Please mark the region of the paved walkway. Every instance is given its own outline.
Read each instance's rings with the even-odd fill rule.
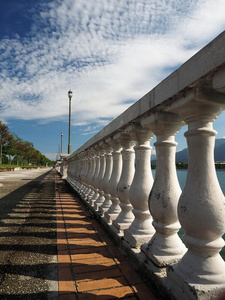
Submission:
[[[55,174],[49,169],[41,169],[37,170],[24,170],[12,172],[0,173],[0,278],[0,300],[15,300],[39,300],[58,299],[58,274],[57,251],[56,207],[55,198]]]
[[[59,283],[59,300],[68,300],[77,299],[82,300],[86,299],[90,300],[95,299],[113,299],[117,298],[128,299],[132,299],[155,300],[154,296],[146,285],[138,275],[132,268],[126,259],[120,252],[96,220],[91,218],[88,210],[81,200],[68,191],[68,188],[58,175],[56,177],[56,193],[57,215],[57,233],[58,261],[59,271],[58,275]]]
[[[126,259],[120,252],[99,224],[97,220],[92,218],[85,205],[60,176],[56,172],[50,170],[38,170],[1,173],[0,178],[0,300],[40,300],[101,299],[133,299],[156,300],[146,285],[132,268]]]

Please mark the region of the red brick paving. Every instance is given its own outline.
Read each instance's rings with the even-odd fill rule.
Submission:
[[[116,247],[96,220],[88,218],[89,214],[88,210],[81,200],[70,192],[64,181],[56,174],[56,196],[57,218],[57,238],[58,260],[58,278],[59,300],[69,300],[116,299],[114,298],[125,299],[156,300],[149,288],[137,274],[126,259]]]

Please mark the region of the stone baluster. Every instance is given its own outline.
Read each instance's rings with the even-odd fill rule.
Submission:
[[[81,163],[80,159],[77,158],[76,165],[76,172],[77,170],[76,179],[76,190],[79,195],[79,193],[81,185],[80,177],[81,171]]]
[[[120,143],[118,139],[120,135],[120,133],[115,133],[117,134],[114,134],[113,138],[110,143],[113,149],[112,155],[113,157],[113,168],[111,177],[108,184],[109,193],[105,196],[107,201],[106,205],[107,209],[104,216],[104,220],[108,223],[111,224],[112,220],[114,220],[118,215],[121,210],[119,204],[119,200],[117,192],[117,185],[119,181],[121,175],[122,167],[122,161],[121,152],[122,148]]]
[[[81,196],[84,200],[84,196],[87,188],[87,178],[89,166],[89,161],[85,153],[85,157],[83,159],[83,171],[81,181],[82,179],[82,187],[80,193],[81,191]]]
[[[78,158],[77,164],[78,168],[77,166],[78,173],[77,178],[77,191],[79,195],[80,193],[79,194],[81,186],[82,185],[81,180],[81,176],[82,170],[81,165],[82,167],[82,161],[79,159]]]
[[[79,162],[78,163],[79,167],[79,171],[78,180],[79,181],[78,188],[78,192],[80,195],[80,190],[82,186],[82,177],[83,163],[83,159],[82,161],[79,157]]]
[[[129,243],[132,248],[138,248],[144,243],[148,242],[154,233],[155,231],[152,225],[152,217],[151,217],[148,205],[148,199],[153,183],[153,178],[151,170],[151,164],[150,160],[151,154],[151,147],[148,145],[154,134],[149,130],[144,128],[139,124],[131,124],[131,137],[138,142],[138,146],[135,147],[135,153],[136,165],[134,178],[132,184],[130,188],[129,195],[130,201],[133,207],[132,211],[135,217],[132,223],[128,229],[124,230],[124,239]]]
[[[82,160],[81,158],[82,163],[82,167],[81,180],[80,195],[84,200],[84,195],[86,188],[86,178],[88,171],[88,160],[86,156],[86,153],[83,153],[82,156]]]
[[[119,235],[123,235],[123,231],[129,227],[134,219],[134,216],[132,212],[133,207],[130,202],[129,195],[129,191],[133,180],[134,174],[135,169],[134,168],[135,153],[133,148],[135,143],[129,135],[124,133],[120,133],[119,139],[118,139],[121,144],[123,148],[122,153],[122,172],[117,187],[117,194],[120,201],[119,205],[120,205],[121,210],[119,214],[116,219],[112,221],[114,231],[116,231]]]
[[[91,170],[91,160],[88,156],[86,150],[85,153],[86,151],[85,156],[85,173],[83,178],[83,182],[84,186],[82,195],[84,200],[86,200],[86,194],[88,190],[89,186],[89,178]]]
[[[153,263],[159,267],[164,267],[175,262],[181,258],[186,251],[185,247],[177,233],[180,228],[180,224],[178,220],[177,211],[178,202],[181,192],[181,191],[177,177],[175,161],[175,156],[177,143],[175,141],[175,135],[180,129],[183,124],[178,116],[171,113],[162,112],[153,114],[143,119],[141,123],[143,127],[150,127],[157,138],[155,145],[157,155],[155,179],[149,198],[149,204],[150,210],[153,220],[153,225],[156,231],[148,244],[142,245],[141,249]]]
[[[64,159],[61,164],[60,173],[62,177],[62,179],[66,179],[67,177],[68,164],[65,159]]]
[[[90,189],[91,185],[90,185],[92,173],[93,171],[93,158],[89,156],[89,152],[87,149],[87,155],[86,153],[87,158],[87,162],[88,164],[87,169],[87,173],[85,177],[86,177],[86,181],[85,183],[86,187],[83,193],[84,194],[83,197],[86,201],[88,200],[87,197],[90,191]]]
[[[96,168],[96,154],[93,147],[90,147],[92,148],[87,150],[89,159],[90,159],[91,163],[89,178],[89,182],[88,189],[85,195],[86,200],[89,201],[90,197],[92,197],[94,193],[94,189],[93,184],[94,176]]]
[[[92,207],[93,205],[94,207],[94,202],[95,202],[99,195],[98,181],[100,169],[100,152],[101,148],[97,145],[95,145],[94,148],[96,152],[96,164],[95,173],[93,177],[93,185],[94,189],[93,193],[89,196],[89,201]]]
[[[68,174],[67,179],[68,181],[72,176],[72,172],[73,162],[70,162],[68,166],[68,169],[67,176]]]
[[[73,169],[73,186],[76,191],[78,191],[79,180],[78,179],[79,175],[78,172],[79,174],[78,165],[78,160],[76,156],[75,159]]]
[[[101,212],[100,208],[104,202],[105,200],[105,194],[107,194],[108,193],[107,188],[107,184],[111,176],[112,170],[112,163],[113,165],[112,156],[112,148],[109,144],[111,140],[111,138],[109,138],[100,144],[101,146],[105,151],[105,169],[102,174],[102,177],[100,187],[99,196],[97,200],[95,202],[94,207],[96,211],[100,211]]]
[[[169,275],[182,289],[188,295],[207,293],[208,297],[215,290],[225,288],[225,263],[219,253],[224,244],[224,240],[220,237],[225,233],[225,202],[224,197],[217,179],[214,163],[214,151],[215,137],[217,133],[213,128],[213,122],[221,111],[219,103],[211,102],[207,99],[214,95],[206,94],[195,91],[193,100],[179,106],[179,102],[175,104],[178,106],[174,109],[188,125],[188,130],[185,134],[188,146],[189,162],[186,182],[178,204],[178,217],[185,234],[183,238],[188,250],[181,260],[175,265],[169,268]],[[218,100],[214,96],[212,101]]]
[[[77,164],[76,157],[75,157],[72,164],[71,165],[69,178],[69,182],[73,187],[76,191],[77,189]]]
[[[68,175],[67,180],[72,186],[76,191],[76,182],[77,184],[76,175],[76,162],[74,158],[73,161],[69,163],[71,164],[68,165]]]
[[[84,188],[83,186],[82,196],[84,200],[85,199],[86,201],[85,195],[88,189],[88,185],[89,177],[91,171],[90,167],[91,169],[91,160],[89,156],[88,157],[88,153],[86,150],[84,153],[85,156],[84,161],[84,167],[83,184]]]
[[[102,216],[104,216],[105,211],[109,208],[111,204],[111,199],[110,201],[111,196],[109,192],[110,188],[110,182],[113,172],[113,168],[114,170],[115,166],[113,162],[113,152],[114,150],[112,146],[112,139],[111,137],[108,141],[108,142],[111,147],[111,156],[110,156],[105,160],[109,162],[106,162],[106,168],[105,177],[109,180],[106,180],[104,187],[104,201],[100,207],[99,211],[100,211]],[[109,177],[107,174],[108,173],[110,173],[106,170],[109,169],[111,170],[110,174],[111,174]]]
[[[93,205],[95,208],[95,202],[99,199],[97,198],[101,197],[102,193],[104,194],[103,190],[102,189],[102,180],[104,176],[105,172],[106,163],[105,156],[106,153],[102,146],[105,143],[102,141],[98,143],[99,147],[99,153],[100,163],[100,167],[98,176],[97,181],[97,188],[98,186],[97,192],[92,199]]]

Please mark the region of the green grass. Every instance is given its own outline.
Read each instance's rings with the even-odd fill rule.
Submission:
[[[25,165],[16,165],[4,164],[0,164],[0,168],[20,168],[18,167],[23,168],[31,168],[44,167],[42,166]]]

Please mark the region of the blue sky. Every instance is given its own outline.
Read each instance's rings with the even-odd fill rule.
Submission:
[[[0,0],[0,119],[8,125],[10,130],[25,140],[33,142],[35,147],[51,159],[55,159],[61,140],[61,132],[63,132],[63,152],[67,153],[68,135],[68,100],[67,93],[70,88],[73,92],[72,109],[71,146],[74,151],[132,104],[143,96],[168,75],[225,29],[225,0],[219,0],[115,0],[28,0]],[[219,138],[224,137],[224,112],[214,124]],[[185,148],[184,127],[177,136],[178,150]]]

